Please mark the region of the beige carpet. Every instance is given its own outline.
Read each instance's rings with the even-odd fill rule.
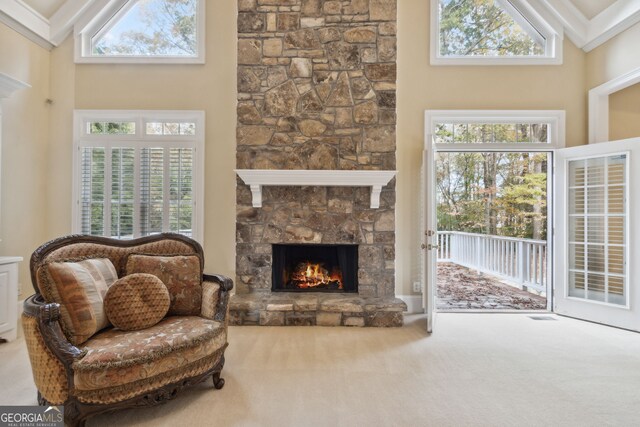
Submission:
[[[224,390],[214,390],[209,383],[193,388],[166,405],[102,415],[89,420],[89,426],[403,426],[623,426],[640,425],[640,335],[566,318],[555,317],[557,321],[535,321],[525,314],[439,314],[434,335],[426,336],[423,316],[407,316],[405,327],[398,329],[375,329],[304,327],[231,327],[224,377],[227,381]],[[35,404],[35,392],[31,379],[24,342],[20,340],[13,343],[0,345],[0,404]]]

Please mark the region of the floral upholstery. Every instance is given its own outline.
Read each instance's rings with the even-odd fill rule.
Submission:
[[[159,241],[142,244],[130,247],[122,247],[107,245],[99,243],[88,243],[84,242],[68,244],[53,251],[47,255],[47,262],[58,261],[80,260],[88,258],[109,258],[113,263],[117,271],[122,275],[128,255],[133,253],[142,254],[167,255],[194,255],[194,247],[182,241],[176,240],[165,239]]]
[[[66,424],[74,426],[82,425],[87,418],[97,413],[137,405],[154,405],[163,402],[189,385],[212,377],[215,388],[222,388],[225,381],[219,377],[224,364],[224,352],[227,346],[228,301],[233,282],[227,277],[220,275],[207,276],[207,281],[203,282],[204,254],[199,243],[187,237],[173,233],[163,233],[130,240],[119,240],[101,237],[78,235],[65,236],[43,244],[32,254],[30,268],[35,294],[25,300],[23,314],[24,332],[40,404],[64,404]],[[86,264],[91,265],[107,258],[113,265],[107,274],[117,280],[114,271],[121,277],[126,276],[127,261],[140,256],[141,264],[152,269],[143,273],[160,273],[172,263],[182,263],[177,276],[166,278],[170,285],[178,285],[184,281],[188,284],[183,291],[177,290],[176,307],[183,315],[164,318],[157,324],[145,329],[132,331],[110,328],[95,333],[87,328],[79,330],[87,336],[72,341],[67,326],[65,307],[52,303],[62,293],[67,297],[66,287],[56,287],[48,268],[53,264]],[[97,314],[86,311],[77,318],[102,325]],[[105,286],[95,286],[95,295],[105,295],[99,289],[105,290],[114,285],[105,279]],[[126,304],[126,297],[119,302]]]
[[[123,331],[115,329],[106,330],[86,342],[83,348],[88,353],[73,365],[75,387],[79,390],[92,390],[131,383],[159,375],[211,355],[222,348],[226,342],[226,330],[221,323],[195,316],[167,317],[159,323],[149,328],[137,331]]]

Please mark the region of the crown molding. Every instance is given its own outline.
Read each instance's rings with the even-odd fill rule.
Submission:
[[[0,72],[0,101],[5,98],[9,97],[12,93],[20,89],[27,88],[31,86],[28,84],[13,78],[4,73]]]
[[[53,15],[49,20],[50,26],[50,42],[56,46],[63,42],[71,33],[75,24],[85,12],[91,8],[96,1],[94,0],[89,1],[83,0],[67,0]]]
[[[44,48],[50,50],[64,41],[71,32],[74,25],[80,18],[98,0],[68,0],[48,19],[40,14],[21,0],[3,0],[0,4],[0,22],[15,30]]]
[[[636,0],[619,0],[593,18],[590,22],[587,37],[587,41],[582,49],[588,52],[599,46],[639,22],[640,22],[640,2]]]
[[[636,0],[618,0],[590,20],[581,13],[570,0],[528,0],[532,2],[541,1],[562,23],[568,38],[578,47],[588,52],[594,49],[639,22],[640,22],[640,2]]]
[[[21,0],[4,0],[0,7],[0,21],[45,49],[50,50],[54,45],[49,41],[50,35],[50,25],[47,19]]]

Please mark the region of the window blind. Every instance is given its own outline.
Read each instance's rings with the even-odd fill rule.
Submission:
[[[627,155],[622,154],[610,156],[569,161],[569,296],[620,305],[626,304],[627,297],[626,238],[627,218],[626,181]]]
[[[103,235],[118,238],[130,238],[170,231],[192,236],[194,207],[193,178],[195,157],[193,148],[157,147],[82,147],[81,152],[81,230],[82,234]]]

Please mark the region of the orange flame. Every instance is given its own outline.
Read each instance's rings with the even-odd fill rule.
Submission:
[[[292,274],[291,279],[298,288],[303,289],[314,288],[322,286],[337,285],[339,289],[343,289],[342,278],[342,274],[338,269],[334,269],[331,273],[320,264],[315,264],[308,262],[304,263],[300,263]]]

